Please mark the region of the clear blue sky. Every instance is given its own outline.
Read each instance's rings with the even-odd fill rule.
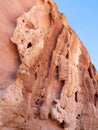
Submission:
[[[78,35],[81,40],[86,47],[90,55],[92,63],[93,63],[97,70],[98,70],[98,0],[54,0],[57,4],[60,12],[64,13],[67,18],[68,21],[70,25]]]

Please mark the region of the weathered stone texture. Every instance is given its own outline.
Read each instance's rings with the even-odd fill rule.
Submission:
[[[74,31],[70,27],[64,15],[59,13],[56,6],[52,0],[38,0],[34,2],[32,7],[29,12],[25,13],[17,19],[17,25],[15,29],[11,38],[11,41],[16,44],[21,62],[17,72],[16,77],[9,85],[1,87],[0,94],[0,130],[63,130],[98,130],[98,74],[95,68],[91,62],[89,55],[87,51]]]

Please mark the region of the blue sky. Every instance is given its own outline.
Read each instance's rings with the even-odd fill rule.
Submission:
[[[57,4],[60,12],[64,13],[67,18],[68,21],[70,25],[78,35],[81,40],[86,47],[90,55],[92,63],[93,63],[97,70],[98,70],[98,0],[54,0]]]

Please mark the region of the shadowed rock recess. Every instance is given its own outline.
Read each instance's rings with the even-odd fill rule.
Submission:
[[[17,19],[17,25],[12,35],[11,40],[17,47],[21,62],[21,63],[16,74],[16,79],[6,86],[0,89],[0,130],[98,130],[98,74],[95,68],[91,62],[89,55],[87,51],[76,34],[71,28],[68,23],[64,15],[58,12],[58,10],[53,0],[36,0],[33,4],[29,12],[25,13]]]

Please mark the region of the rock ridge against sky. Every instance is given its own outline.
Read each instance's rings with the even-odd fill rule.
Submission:
[[[12,51],[12,54],[15,54],[17,58],[17,62],[14,63],[15,68],[13,68],[13,79],[9,80],[8,84],[4,85],[3,86],[1,81],[0,92],[0,130],[97,130],[98,128],[98,74],[94,66],[91,62],[89,55],[86,49],[76,34],[73,30],[68,23],[66,18],[63,14],[59,13],[57,7],[53,1],[54,0],[39,0],[35,1],[32,1],[33,5],[29,12],[23,13],[17,20],[17,24],[15,28],[11,37],[12,45],[17,45],[11,50],[15,50],[17,46],[17,52]],[[14,70],[17,70],[16,74]],[[15,3],[19,4],[18,2]]]

